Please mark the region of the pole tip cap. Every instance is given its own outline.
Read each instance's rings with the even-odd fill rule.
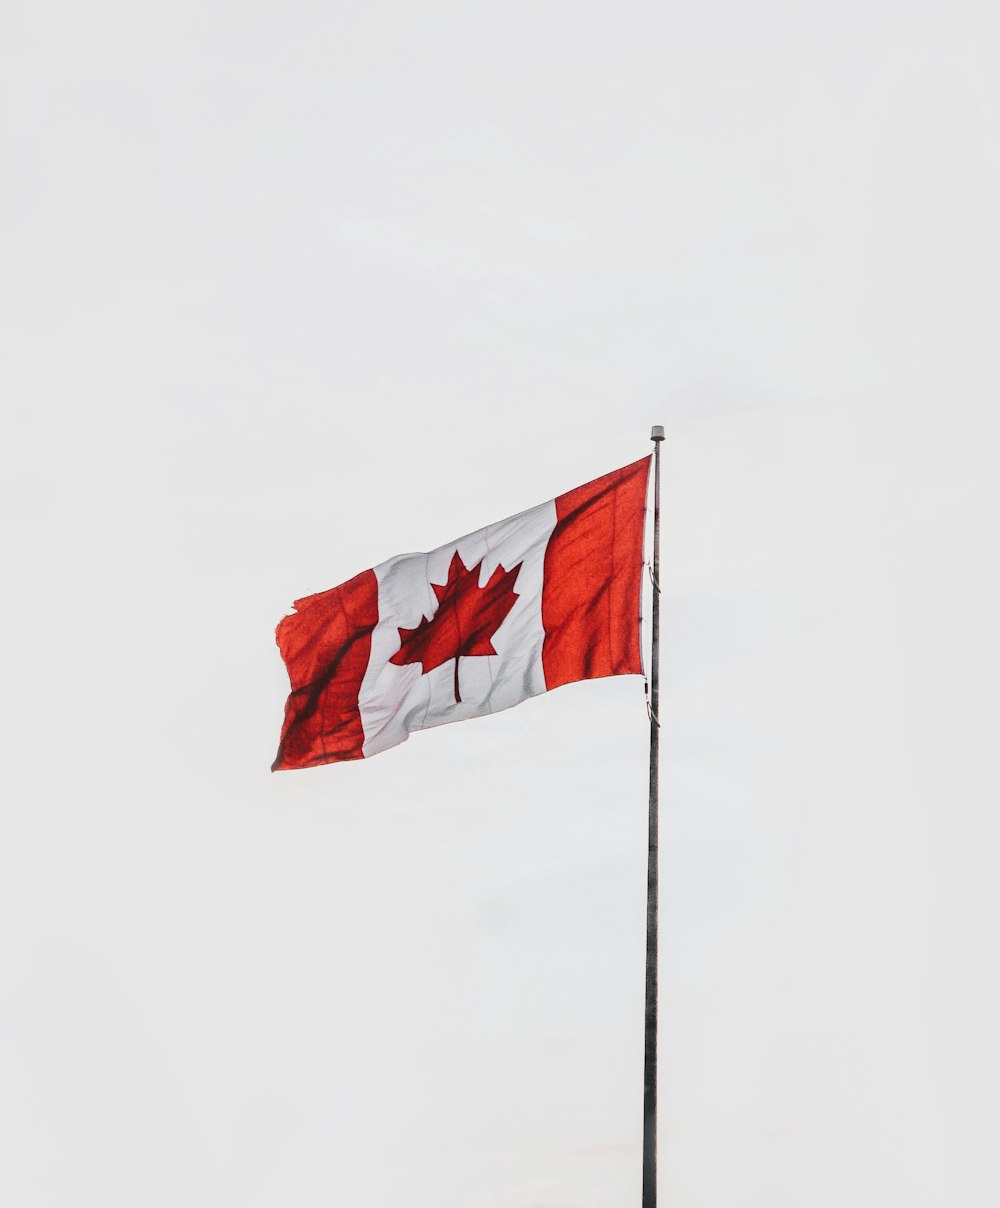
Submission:
[[[650,440],[655,441],[661,441],[665,439],[664,430],[663,426],[659,425],[652,425]]]

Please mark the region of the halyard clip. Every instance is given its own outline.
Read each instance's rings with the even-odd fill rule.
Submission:
[[[644,684],[645,702],[647,715],[650,721],[659,729],[660,725],[658,718],[654,714],[652,710],[649,698],[649,681],[644,676]]]

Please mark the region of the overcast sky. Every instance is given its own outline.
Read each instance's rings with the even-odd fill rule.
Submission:
[[[639,677],[569,685],[496,717],[434,729],[370,761],[271,775],[287,684],[272,630],[291,602],[401,552],[432,548],[645,455],[651,423],[664,423],[661,1188],[668,1208],[932,1208],[997,1204],[997,855],[996,493],[1000,252],[1000,17],[987,0],[708,3],[172,2],[7,0],[0,18],[0,270],[5,796],[0,851],[0,1203],[21,1208],[633,1208],[640,1188],[647,725]]]

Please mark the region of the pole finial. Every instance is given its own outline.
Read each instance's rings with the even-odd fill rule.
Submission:
[[[664,428],[660,425],[652,425],[650,440],[656,442],[665,440]]]

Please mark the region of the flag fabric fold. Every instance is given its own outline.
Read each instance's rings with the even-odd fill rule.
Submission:
[[[301,598],[277,627],[276,638],[291,684],[274,771],[369,757],[405,741],[413,731],[496,712],[565,683],[619,674],[641,674],[640,613],[646,498],[650,456],[430,552],[399,555],[327,591]]]

